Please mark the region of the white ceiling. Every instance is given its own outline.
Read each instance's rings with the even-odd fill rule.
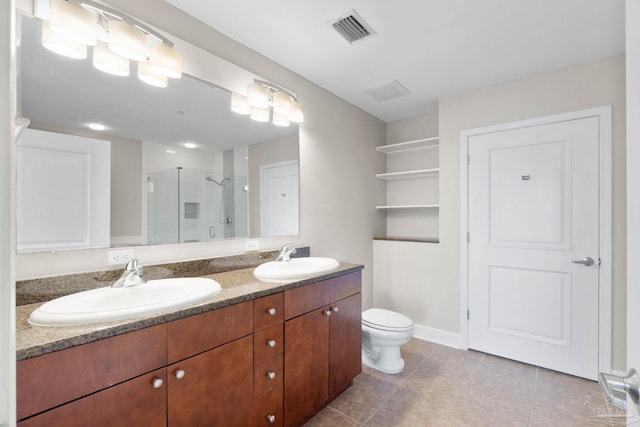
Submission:
[[[438,99],[455,94],[601,58],[624,51],[624,0],[321,0],[317,1],[295,0],[165,0],[230,37],[260,53],[384,121],[389,122],[437,111]],[[330,25],[353,9],[378,33],[372,38],[349,44]],[[362,92],[365,88],[395,80],[410,91],[409,95],[381,102]]]

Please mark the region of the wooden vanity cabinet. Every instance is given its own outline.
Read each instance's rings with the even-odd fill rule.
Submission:
[[[284,367],[285,371],[284,396],[285,426],[299,426],[308,420],[352,384],[353,379],[361,370],[361,273],[359,271],[301,287],[285,291],[284,295],[285,313],[285,336]]]
[[[17,413],[19,427],[108,425],[113,426],[193,426],[197,425],[252,426],[300,426],[352,384],[352,380],[361,371],[361,272],[357,271],[345,275],[174,321],[21,361],[17,365]]]

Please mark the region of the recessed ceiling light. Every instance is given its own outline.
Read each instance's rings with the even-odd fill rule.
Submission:
[[[88,126],[91,129],[97,131],[102,131],[106,129],[105,125],[97,123],[89,123]]]
[[[177,152],[173,149],[168,149],[167,148],[166,153],[170,154],[174,154]]]
[[[187,148],[192,149],[197,147],[198,146],[194,143],[190,142],[186,142],[185,144],[184,142],[184,147]]]

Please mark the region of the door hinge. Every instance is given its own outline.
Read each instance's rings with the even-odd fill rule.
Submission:
[[[470,232],[467,232],[467,236],[466,236],[468,244],[470,241]]]
[[[471,310],[467,309],[467,314],[466,312],[467,316],[467,320],[471,319],[470,318],[470,311]]]
[[[602,262],[601,258],[598,258],[598,266],[600,267]]]

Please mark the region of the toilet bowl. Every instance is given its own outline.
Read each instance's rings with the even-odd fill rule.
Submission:
[[[364,365],[388,374],[396,374],[402,372],[405,364],[400,352],[400,346],[406,344],[412,336],[414,328],[412,320],[408,317],[399,313],[388,310],[376,308],[372,308],[362,312],[362,361]]]

